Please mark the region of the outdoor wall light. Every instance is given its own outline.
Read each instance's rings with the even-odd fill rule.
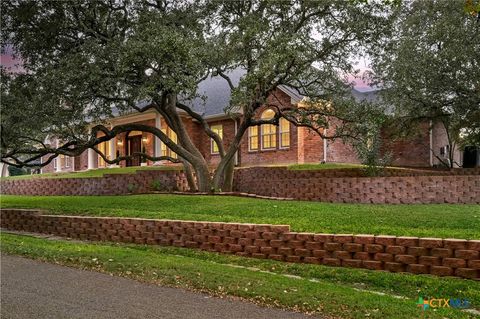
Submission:
[[[123,145],[123,141],[120,139],[118,140],[117,141],[117,145]]]
[[[143,137],[142,140],[145,144],[146,143],[148,142],[148,137]]]

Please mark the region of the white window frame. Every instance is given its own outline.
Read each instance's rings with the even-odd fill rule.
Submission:
[[[291,145],[291,127],[290,122],[282,118],[279,121],[279,122],[283,120],[287,121],[289,129],[288,128],[289,145],[287,146],[283,146],[282,143],[282,134],[287,132],[283,132],[282,129],[281,123],[279,123],[278,136],[278,143],[279,149],[289,149]]]
[[[260,132],[261,150],[264,151],[269,151],[276,150],[279,148],[278,139],[278,131],[279,131],[275,125],[271,124],[263,124],[261,125],[260,126]],[[274,134],[267,134],[270,135],[274,135],[274,140],[276,145],[273,147],[265,148],[264,145],[264,129],[266,125],[271,125],[274,129],[275,130]],[[270,118],[264,118],[263,116],[266,112],[270,111],[274,113],[274,117],[275,115],[275,111],[271,109],[267,109],[263,111],[261,115],[261,119],[272,119]]]
[[[261,131],[260,137],[261,141],[261,150],[264,151],[268,151],[277,150],[278,148],[278,131],[276,126],[272,124],[262,124],[261,127],[260,131]],[[271,125],[274,127],[275,131],[275,133],[273,134],[267,134],[270,135],[274,135],[274,137],[273,139],[276,143],[277,144],[273,147],[265,148],[264,145],[264,135],[265,135],[263,131],[265,125]]]
[[[216,131],[215,132],[215,127],[220,127],[221,132],[220,137],[220,138],[223,142],[223,124],[215,124],[217,125],[213,125],[210,127],[212,131],[213,131],[218,134],[218,130]],[[219,151],[215,152],[214,150],[214,146],[215,142],[211,137],[210,139],[211,155],[218,155],[219,153]],[[218,148],[218,145],[217,146]]]
[[[53,167],[56,171],[58,165],[58,161],[57,163],[58,157],[55,157],[53,160]]]
[[[70,163],[71,159],[70,156],[66,156],[65,154],[64,161],[64,167],[66,168],[70,168]]]
[[[258,126],[253,126],[249,127],[248,132],[248,151],[251,152],[257,152],[260,150],[259,139],[260,135],[259,134],[259,126],[257,125]],[[254,128],[252,127],[256,127],[257,131],[256,140],[257,138],[257,147],[256,149],[252,149],[251,146],[251,128]]]

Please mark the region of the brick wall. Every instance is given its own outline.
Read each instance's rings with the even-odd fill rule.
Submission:
[[[364,177],[361,169],[345,169],[306,171],[287,170],[283,167],[253,167],[235,170],[234,191],[264,196],[328,202],[361,203],[480,203],[480,169],[460,169],[452,171],[432,170],[386,170],[384,177]],[[153,191],[152,185],[153,181],[159,181],[163,191],[187,191],[188,187],[184,174],[180,171],[140,170],[132,174],[106,174],[102,177],[88,178],[39,178],[1,181],[1,193],[15,195],[118,195],[130,193],[147,193]]]
[[[450,171],[416,170],[387,170],[385,177],[361,177],[362,171],[357,169],[306,171],[289,170],[279,167],[254,167],[235,170],[234,191],[273,197],[285,197],[303,200],[310,200],[328,202],[361,203],[480,203],[480,170],[476,169],[466,170]],[[465,175],[452,175],[454,174],[467,174]]]
[[[248,136],[248,129],[243,137],[241,143],[239,153],[239,159],[241,166],[273,164],[285,164],[298,163],[299,157],[299,142],[302,146],[304,141],[299,139],[296,126],[290,124],[290,147],[281,149],[279,143],[279,127],[276,128],[276,137],[277,143],[276,148],[273,149],[263,150],[261,146],[261,127],[258,128],[259,135],[258,140],[259,150],[249,151]],[[280,90],[276,90],[269,98],[266,105],[272,106],[274,105],[279,108],[292,107],[291,99],[287,94]],[[256,115],[258,119],[267,108],[268,107],[263,107],[258,110]],[[323,150],[319,149],[319,150],[323,156]],[[322,155],[318,155],[319,158]]]
[[[144,171],[140,170],[132,174],[106,174],[102,177],[82,178],[38,178],[18,180],[5,180],[1,181],[1,193],[12,195],[118,195],[132,193],[143,193],[153,191],[152,184],[155,181],[160,182],[161,190],[170,191],[185,191],[189,189],[184,174],[178,171],[170,171],[152,170]]]
[[[85,240],[106,241],[185,247],[217,252],[235,254],[240,256],[271,259],[290,262],[296,262],[391,271],[442,276],[455,276],[474,279],[480,278],[480,240],[470,240],[406,237],[341,234],[319,234],[290,232],[289,225],[269,225],[163,220],[139,219],[129,218],[85,217],[42,215],[38,212],[25,210],[15,210],[3,209],[1,213],[1,227],[10,230],[44,233]]]

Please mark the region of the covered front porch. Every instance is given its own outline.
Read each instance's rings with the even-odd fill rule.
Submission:
[[[150,133],[139,131],[130,131],[120,134],[114,138],[98,145],[98,149],[110,160],[123,156],[130,156],[131,158],[116,164],[109,164],[96,152],[92,149],[88,150],[87,155],[88,169],[123,167],[131,167],[161,165],[167,165],[172,163],[165,161],[151,161],[137,154],[144,153],[152,157],[169,156],[176,158],[177,155],[172,151],[157,137]],[[117,125],[132,123],[152,126],[161,130],[176,142],[176,134],[168,126],[162,118],[156,111],[152,110],[141,114],[126,115],[117,117],[111,120],[110,124],[111,128]]]

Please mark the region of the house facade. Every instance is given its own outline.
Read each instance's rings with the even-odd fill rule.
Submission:
[[[235,159],[236,166],[248,166],[294,164],[329,162],[348,163],[360,163],[352,146],[344,143],[341,139],[331,140],[323,139],[315,132],[307,128],[297,127],[282,118],[279,125],[263,125],[250,128],[243,138]],[[435,153],[441,154],[442,149],[448,144],[441,125],[434,125],[431,130],[427,122],[414,137],[390,143],[389,150],[393,156],[393,165],[417,167],[427,167],[441,164]],[[234,137],[240,118],[225,113],[223,109],[230,99],[230,90],[224,79],[210,78],[200,84],[199,92],[207,98],[192,102],[192,107],[206,119],[212,129],[220,135],[227,148]],[[149,133],[131,130],[97,146],[109,159],[141,152],[154,156],[168,155],[176,157],[175,153],[168,148],[156,137]],[[51,172],[63,172],[112,167],[165,165],[170,163],[164,162],[142,161],[140,156],[116,165],[108,165],[95,151],[91,149],[76,157],[60,156],[42,168],[42,173]],[[182,119],[193,142],[198,148],[209,164],[214,165],[221,160],[216,145],[205,133],[198,122],[186,114],[182,114]],[[143,113],[119,114],[110,120],[110,126],[129,123],[149,125],[159,128],[173,140],[176,140],[175,132],[169,128],[165,121],[153,108],[152,109]],[[303,97],[287,87],[281,86],[273,93],[267,104],[282,107],[298,106]],[[257,116],[266,119],[274,117],[274,111],[270,108],[265,107],[259,110]],[[371,99],[375,92],[362,93],[354,90],[354,96],[358,99]],[[461,163],[460,154],[457,162]],[[59,143],[54,140],[49,143]]]

